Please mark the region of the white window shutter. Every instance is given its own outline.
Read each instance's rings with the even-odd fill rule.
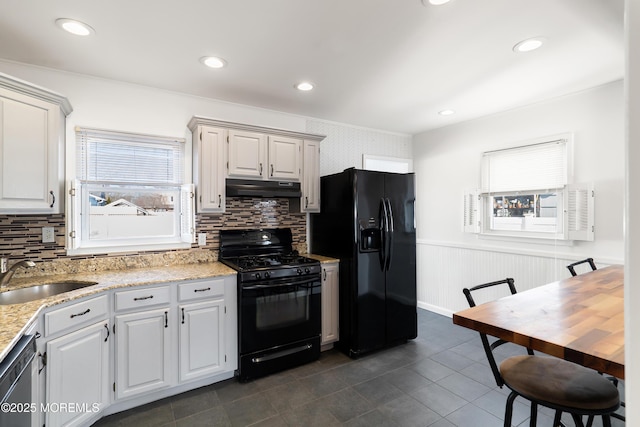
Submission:
[[[188,243],[195,243],[195,189],[194,184],[185,184],[181,186],[181,219],[180,223],[181,227],[181,241]]]
[[[481,209],[480,190],[471,190],[464,193],[464,224],[463,231],[466,233],[481,233],[481,222],[482,218],[481,213]]]
[[[82,224],[81,219],[81,185],[79,180],[71,180],[69,186],[70,204],[69,204],[71,212],[68,216],[67,233],[67,243],[68,249],[76,249],[80,247],[81,237],[81,228]]]
[[[595,233],[594,226],[594,206],[595,196],[592,184],[578,184],[566,186],[565,209],[565,238],[570,240],[593,241]]]

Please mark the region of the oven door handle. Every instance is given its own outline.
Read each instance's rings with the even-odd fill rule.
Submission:
[[[288,281],[281,282],[261,285],[261,284],[250,286],[242,286],[242,290],[254,290],[274,288],[281,287],[293,287],[303,285],[312,284],[317,281],[316,287],[321,286],[321,282],[317,277],[312,279],[298,280],[292,282]]]

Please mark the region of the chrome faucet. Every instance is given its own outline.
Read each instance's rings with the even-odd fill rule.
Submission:
[[[8,283],[17,268],[22,267],[26,267],[30,268],[35,267],[35,263],[33,261],[27,260],[18,261],[10,267],[8,267],[8,258],[0,258],[0,288]]]

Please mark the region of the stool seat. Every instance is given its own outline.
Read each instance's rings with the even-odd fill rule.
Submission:
[[[500,373],[506,385],[524,397],[547,406],[582,411],[586,414],[591,413],[605,413],[615,411],[620,405],[619,393],[616,387],[607,379],[594,371],[579,365],[564,360],[551,357],[523,355],[510,357],[500,364]]]

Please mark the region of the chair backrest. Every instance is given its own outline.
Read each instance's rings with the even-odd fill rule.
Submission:
[[[597,269],[595,264],[593,258],[586,258],[588,259],[581,260],[570,264],[565,267],[570,271],[570,272],[572,276],[576,276],[577,274],[575,270],[575,267],[581,264],[588,263],[590,266],[592,271]]]
[[[497,339],[491,342],[486,334],[480,333],[482,344],[497,385],[501,387],[505,384],[500,374],[493,352],[496,348],[508,342],[501,339]],[[511,294],[517,294],[513,278],[507,278],[502,280],[482,284],[469,288],[464,288],[463,292],[470,307],[475,307],[476,305],[474,298],[473,300],[472,292],[491,287],[507,285]],[[533,355],[533,351],[531,349],[527,349],[528,354]]]

